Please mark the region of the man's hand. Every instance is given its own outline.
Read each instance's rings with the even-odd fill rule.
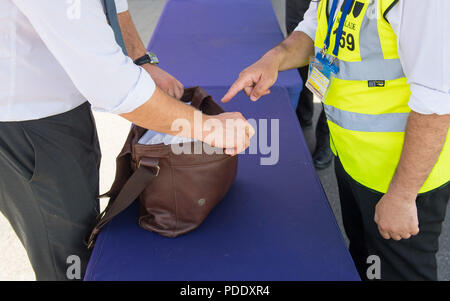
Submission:
[[[256,101],[261,97],[270,93],[270,88],[276,81],[278,76],[278,72],[300,67],[308,65],[310,56],[314,55],[314,43],[312,39],[304,33],[298,31],[293,33],[281,43],[269,51],[257,62],[241,72],[238,79],[232,86],[222,100],[222,102],[228,102],[238,93],[243,90],[250,97],[252,101]]]
[[[168,73],[160,68],[154,65],[150,64],[144,64],[142,67],[148,72],[154,81],[156,85],[169,95],[179,100],[183,95],[184,91],[184,87],[178,80]]]
[[[404,200],[387,193],[381,199],[376,206],[374,219],[378,226],[379,231],[382,237],[386,239],[393,239],[397,241],[404,239],[408,239],[412,236],[419,234],[419,228],[417,208],[415,201],[415,198],[411,200]]]
[[[118,18],[127,51],[129,56],[133,61],[143,56],[147,51],[140,37],[132,20],[130,13],[128,11],[118,14]],[[184,90],[184,88],[182,84],[172,76],[163,70],[156,66],[151,64],[144,64],[142,67],[148,72],[157,86],[162,90],[171,96],[178,99],[182,97]]]
[[[261,97],[270,94],[270,89],[276,81],[278,76],[279,65],[276,59],[272,56],[266,55],[258,61],[241,72],[238,79],[234,83],[223,98],[221,102],[229,102],[238,93],[243,90],[252,101],[256,101]]]
[[[251,138],[255,133],[254,129],[241,113],[237,112],[230,112],[212,116],[208,116],[203,126],[203,131],[201,139],[204,142],[214,147],[225,149],[225,153],[232,156],[241,153],[249,147]]]
[[[405,140],[400,161],[387,193],[379,202],[376,207],[375,216],[375,221],[378,225],[381,235],[387,239],[392,238],[396,240],[418,234],[419,230],[416,202],[417,195],[437,161],[442,150],[447,136],[450,122],[450,115],[425,115],[412,111],[408,120],[405,136]]]

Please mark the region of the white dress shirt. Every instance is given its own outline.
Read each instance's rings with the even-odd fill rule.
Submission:
[[[450,19],[447,15],[450,10],[450,0],[435,0],[431,1],[417,0],[400,0],[388,14],[387,18],[397,36],[399,56],[412,93],[409,103],[411,109],[422,114],[450,114]],[[302,31],[314,40],[317,26],[317,10],[318,2],[313,1],[305,14],[304,21],[300,22],[295,31]],[[341,6],[344,0],[339,0]],[[329,1],[330,8],[333,1]]]
[[[130,112],[144,103],[154,94],[155,84],[146,71],[134,64],[130,58],[124,55],[120,47],[115,41],[114,34],[107,21],[101,0],[0,0],[0,121],[17,121],[38,119],[66,112],[82,104],[87,100],[93,105],[94,109],[118,114]],[[116,0],[118,12],[122,12],[128,9],[127,0]]]

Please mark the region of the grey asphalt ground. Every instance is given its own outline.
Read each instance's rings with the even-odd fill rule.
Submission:
[[[95,113],[103,156],[101,171],[101,191],[107,191],[113,180],[115,168],[115,158],[122,146],[129,128],[129,123],[119,117],[110,114],[100,113]],[[34,274],[28,261],[25,251],[5,218],[0,213],[0,280],[35,280]],[[143,41],[147,44],[152,34],[166,0],[129,0],[130,11]],[[343,230],[342,221],[340,215],[340,207],[336,181],[332,167],[318,172],[322,183],[341,230]],[[450,219],[443,224],[443,231],[440,241],[440,250],[438,254],[439,276],[441,280],[450,280]],[[285,0],[272,0],[273,5],[281,27],[284,33]],[[313,128],[303,130],[310,150],[314,148],[315,141]],[[317,102],[314,118],[316,122],[320,110],[320,106]]]

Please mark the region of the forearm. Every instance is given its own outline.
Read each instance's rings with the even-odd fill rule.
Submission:
[[[236,112],[224,113],[217,115],[207,115],[202,113],[193,107],[173,98],[164,92],[159,88],[157,88],[151,99],[131,113],[122,114],[121,116],[139,126],[159,132],[189,138],[193,138],[204,142],[212,146],[224,150],[227,155],[236,155],[249,147],[250,141],[255,132],[253,128],[241,114]]]
[[[295,31],[287,38],[281,43],[265,54],[264,58],[266,58],[277,61],[279,67],[279,71],[283,71],[287,70],[301,67],[305,66],[309,64],[310,57],[314,55],[314,42],[309,36],[304,33],[300,31]]]
[[[446,139],[450,123],[450,115],[424,115],[412,111],[408,120],[402,154],[395,174],[391,182],[388,193],[399,196],[398,200],[409,200],[414,201],[417,195],[437,161],[442,150]]]
[[[146,48],[141,39],[133,22],[129,11],[125,11],[125,12],[118,14],[118,18],[122,33],[125,44],[128,54],[131,59],[135,60],[143,56],[147,52]]]
[[[179,134],[188,138],[202,139],[201,127],[200,129],[195,128],[194,118],[194,114],[197,110],[191,106],[187,105],[163,92],[160,88],[157,87],[152,97],[143,105],[129,113],[121,114],[121,116],[135,124],[148,129],[167,134],[174,135]],[[191,128],[189,132],[180,133],[180,129],[172,128],[175,120],[186,120]],[[202,114],[202,120],[204,121],[208,118],[206,115]]]

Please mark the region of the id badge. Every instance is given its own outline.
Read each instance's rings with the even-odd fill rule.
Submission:
[[[331,83],[331,82],[336,76],[339,70],[339,69],[335,64],[330,62],[327,58],[320,53],[317,53],[316,57],[311,57],[309,69],[308,79],[306,83],[306,87],[317,97],[322,101],[324,101]]]

